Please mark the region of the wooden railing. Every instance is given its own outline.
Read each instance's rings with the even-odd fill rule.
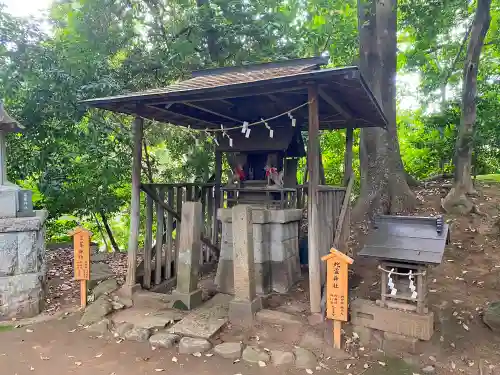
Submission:
[[[199,201],[202,205],[202,216],[203,230],[201,238],[202,244],[200,259],[200,265],[211,264],[218,258],[219,250],[217,245],[219,238],[219,228],[216,217],[219,197],[215,191],[215,184],[211,183],[199,184],[185,183],[179,184],[141,184],[141,190],[146,193],[146,221],[144,248],[144,258],[137,270],[137,280],[146,289],[158,290],[170,286],[175,286],[175,273],[177,261],[177,242],[181,225],[181,212],[183,203],[187,201]],[[156,228],[155,240],[153,241],[154,228]]]
[[[144,258],[137,270],[137,282],[141,283],[143,288],[158,291],[174,287],[176,282],[177,244],[181,219],[182,204],[187,201],[199,201],[202,205],[202,214],[203,232],[201,236],[202,245],[200,260],[201,265],[213,265],[218,258],[219,250],[220,227],[217,220],[217,207],[228,207],[235,203],[227,199],[228,189],[224,188],[217,192],[213,183],[198,184],[190,183],[178,184],[141,184],[141,190],[146,194]],[[349,202],[353,184],[351,179],[347,188],[322,185],[318,186],[318,209],[319,221],[316,229],[321,233],[319,245],[321,255],[327,254],[332,246],[345,251],[350,228],[349,223]],[[276,192],[270,188],[269,193],[278,193],[282,195],[280,201],[285,202],[285,206],[276,208],[292,208],[305,209],[308,204],[308,185],[304,184]]]

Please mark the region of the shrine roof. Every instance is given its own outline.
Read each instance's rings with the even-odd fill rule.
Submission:
[[[192,73],[192,78],[175,83],[167,87],[108,97],[85,100],[81,102],[88,106],[141,117],[196,129],[208,129],[237,126],[246,121],[250,123],[275,116],[300,106],[293,114],[302,129],[307,130],[308,118],[308,107],[303,104],[308,102],[308,86],[316,85],[319,89],[319,109],[320,129],[335,129],[349,127],[385,127],[387,122],[380,106],[368,87],[357,67],[320,69],[329,62],[327,57],[310,58],[198,71]],[[272,120],[268,125],[290,127],[290,119],[285,115]]]
[[[366,256],[388,261],[395,261],[404,263],[421,264],[440,264],[444,253],[445,246],[449,241],[449,227],[443,220],[442,216],[434,217],[400,216],[383,215],[375,218],[374,223],[374,228],[369,234],[363,248],[358,254],[360,256]]]

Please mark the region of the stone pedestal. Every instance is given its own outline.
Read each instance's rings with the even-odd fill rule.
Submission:
[[[185,202],[182,208],[182,219],[179,244],[177,272],[177,284],[176,289],[171,293],[175,298],[183,302],[186,308],[190,310],[198,306],[202,303],[202,292],[198,287],[198,275],[200,258],[202,223],[202,205],[198,202]]]
[[[254,321],[256,312],[262,309],[262,304],[261,297],[256,295],[255,276],[255,270],[253,240],[252,209],[247,205],[237,205],[232,210],[232,220],[234,232],[239,234],[233,237],[233,259],[234,299],[230,302],[229,309],[229,318],[232,323],[250,326]]]
[[[301,275],[299,256],[299,226],[303,211],[295,209],[274,210],[252,207],[253,254],[254,258],[255,284],[257,294],[267,294],[273,291],[280,293],[286,293],[294,283],[298,281]],[[234,294],[233,262],[233,236],[244,236],[244,233],[234,233],[233,229],[231,209],[218,209],[218,218],[222,224],[221,252],[215,281],[222,293]]]
[[[34,217],[18,217],[0,218],[0,318],[10,318],[17,317],[21,318],[32,317],[40,313],[43,308],[45,293],[46,277],[44,227],[46,216],[46,211],[37,211]]]

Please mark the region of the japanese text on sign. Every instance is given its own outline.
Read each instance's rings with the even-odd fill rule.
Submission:
[[[83,230],[81,230],[74,233],[74,276],[75,280],[90,280],[90,232]]]
[[[322,259],[327,262],[327,291],[327,318],[342,321],[347,321],[348,301],[348,264],[352,264],[352,259],[341,253],[336,250],[332,249],[331,254],[324,257]]]

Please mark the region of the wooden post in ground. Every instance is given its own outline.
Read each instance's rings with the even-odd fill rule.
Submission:
[[[232,208],[233,253],[234,289],[234,299],[230,302],[229,309],[229,318],[231,323],[240,325],[249,326],[253,323],[256,312],[263,308],[261,298],[256,295],[254,254],[253,241],[253,234],[252,211],[251,206],[247,205],[237,205]]]
[[[90,257],[90,240],[92,233],[84,228],[78,227],[69,233],[73,236],[74,252],[74,279],[80,281],[81,308],[85,308],[87,303],[87,281],[90,280],[90,266],[91,262]]]
[[[200,202],[184,202],[182,209],[181,223],[182,227],[180,234],[177,271],[177,285],[172,294],[175,298],[183,303],[187,309],[192,309],[198,306],[202,303],[202,291],[197,287],[201,244],[202,219],[201,214],[202,210],[202,206]]]
[[[308,189],[308,255],[309,277],[310,299],[310,308],[312,314],[321,314],[321,290],[320,257],[318,223],[318,204],[317,199],[319,180],[319,125],[318,102],[318,90],[317,86],[309,86],[308,90],[309,110],[309,120],[308,147],[307,151],[309,180]]]
[[[347,321],[348,313],[348,265],[353,264],[353,259],[337,250],[332,248],[329,254],[322,257],[322,261],[326,261],[327,265],[327,286],[326,290],[327,298],[327,319],[333,319],[333,330],[334,348],[341,349],[341,321]]]
[[[353,161],[353,128],[349,126],[346,130],[346,148],[344,160],[344,177],[343,182],[346,187],[349,182],[349,180],[353,173],[353,169],[352,165]]]
[[[127,252],[128,251],[126,286],[131,295],[136,282],[136,274],[140,217],[140,195],[141,173],[142,144],[143,128],[143,118],[137,117],[133,122],[132,128],[133,140],[132,182],[131,193],[130,227]]]

